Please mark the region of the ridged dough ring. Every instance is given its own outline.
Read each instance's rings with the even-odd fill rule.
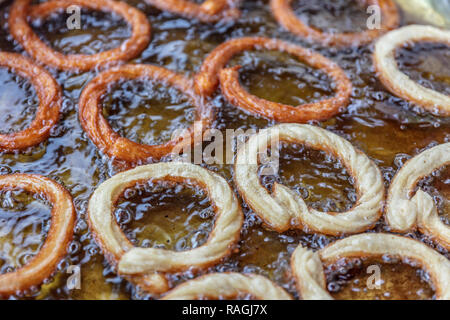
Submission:
[[[220,82],[223,94],[231,103],[243,109],[280,122],[297,122],[302,123],[312,120],[325,120],[339,113],[348,104],[352,89],[351,82],[345,73],[337,64],[314,51],[276,39],[256,37],[234,39],[226,42],[213,50],[205,60],[199,73],[196,77],[196,88],[199,93],[205,96],[212,95]],[[259,98],[251,94],[240,85],[238,74],[239,66],[232,68],[224,68],[228,61],[237,54],[249,50],[276,50],[288,53],[305,62],[309,65],[325,72],[333,81],[335,85],[335,96],[318,102],[295,106],[278,103]]]
[[[180,145],[190,144],[196,139],[190,139],[196,134],[200,134],[210,127],[214,119],[213,105],[194,93],[192,81],[181,75],[164,68],[150,65],[136,65],[128,64],[113,68],[101,73],[84,88],[79,101],[79,117],[82,126],[90,138],[99,149],[113,159],[132,164],[141,164],[153,160],[157,160],[169,154]],[[187,96],[196,107],[196,120],[192,126],[181,135],[168,142],[160,145],[146,145],[137,143],[121,136],[111,128],[107,121],[103,116],[101,102],[103,96],[107,91],[112,83],[122,80],[133,80],[131,79],[153,80],[160,83],[173,86]]]
[[[409,160],[400,170],[394,178],[389,188],[386,212],[386,218],[387,222],[393,231],[402,232],[414,231],[417,228],[422,232],[432,238],[448,250],[450,249],[450,227],[444,224],[440,219],[433,198],[425,192],[419,189],[413,197],[414,190],[419,180],[430,174],[435,170],[450,164],[450,143],[445,143],[427,150]]]
[[[20,76],[29,80],[34,87],[39,100],[39,106],[35,118],[29,127],[21,131],[8,134],[0,134],[0,151],[4,151],[11,152],[28,148],[36,145],[42,142],[48,138],[51,130],[59,120],[59,114],[62,101],[61,89],[53,77],[46,70],[19,54],[13,53],[0,52],[0,67],[6,67],[15,72]]]
[[[292,0],[271,0],[271,10],[279,24],[292,33],[300,37],[317,42],[323,45],[330,46],[346,47],[351,46],[359,46],[370,43],[383,34],[399,26],[400,17],[394,0],[369,0],[359,1],[365,4],[378,6],[381,10],[382,19],[380,28],[377,28],[360,32],[350,33],[329,33],[323,32],[302,22],[300,18],[296,16],[294,11],[291,6]]]
[[[207,268],[219,262],[230,254],[239,239],[240,231],[243,221],[243,215],[238,200],[228,184],[222,177],[203,168],[192,164],[178,162],[152,164],[138,167],[132,170],[120,173],[100,185],[92,196],[88,207],[89,223],[96,239],[108,259],[117,269],[118,273],[128,277],[148,291],[154,293],[165,293],[169,288],[168,281],[163,274],[168,273]],[[148,180],[168,180],[176,182],[188,181],[200,186],[206,190],[213,204],[216,215],[215,225],[206,243],[197,248],[186,251],[177,252],[161,249],[134,247],[121,230],[113,217],[113,213],[116,202],[126,188],[132,187],[136,183]]]
[[[379,78],[386,88],[394,94],[402,98],[417,104],[430,112],[444,116],[450,116],[450,97],[446,95],[425,87],[412,80],[405,74],[398,69],[398,65],[396,61],[396,49],[407,44],[425,41],[442,43],[450,45],[450,31],[446,30],[442,30],[431,26],[413,25],[409,25],[388,33],[379,39],[375,44],[374,59],[374,64]]]
[[[162,299],[165,300],[174,300],[231,299],[236,298],[242,295],[250,296],[254,299],[261,300],[292,300],[291,295],[278,285],[263,276],[252,274],[246,274],[227,272],[225,273],[216,273],[208,274],[186,282],[176,287],[167,293]]]
[[[237,0],[206,0],[202,3],[198,4],[193,1],[187,0],[144,0],[148,3],[163,11],[168,11],[189,18],[198,19],[198,20],[206,23],[217,22],[223,20],[237,19],[241,12],[236,8],[234,3]]]
[[[112,62],[125,61],[129,60],[139,55],[147,46],[150,41],[151,27],[145,15],[138,10],[122,1],[102,0],[52,0],[31,6],[32,0],[15,0],[11,8],[9,20],[10,31],[15,40],[21,44],[31,57],[57,69],[62,70],[72,70],[87,71]],[[90,55],[78,54],[65,55],[54,50],[42,41],[29,25],[28,20],[44,19],[56,11],[60,10],[64,10],[74,5],[93,10],[114,12],[124,18],[132,27],[132,36],[118,47],[110,50]]]
[[[384,188],[382,175],[376,164],[346,140],[326,130],[309,125],[291,124],[281,124],[271,128],[265,129],[254,135],[238,150],[235,167],[235,182],[239,192],[245,201],[262,220],[272,229],[281,232],[294,228],[302,229],[308,232],[317,232],[329,235],[338,235],[359,233],[372,227],[381,216],[384,198]],[[258,174],[258,154],[265,152],[273,139],[290,143],[302,143],[312,148],[329,152],[341,160],[355,181],[355,188],[358,194],[358,200],[353,208],[343,213],[322,212],[308,207],[302,198],[289,188],[278,183],[273,184],[272,194],[261,185]]]
[[[34,258],[24,266],[12,272],[0,275],[0,295],[11,295],[39,285],[46,279],[52,275],[61,259],[67,254],[67,247],[72,238],[75,219],[75,210],[72,201],[71,195],[62,186],[51,180],[45,177],[37,175],[19,174],[13,174],[9,175],[0,175],[0,190],[24,190],[31,193],[44,195],[48,201],[52,203],[51,218],[51,224],[45,241],[40,250]]]
[[[299,294],[304,300],[326,300],[333,299],[327,290],[325,275],[323,269],[323,264],[329,265],[337,262],[338,260],[346,258],[359,258],[372,257],[379,258],[385,255],[392,256],[406,260],[412,260],[417,263],[428,272],[434,285],[437,299],[447,300],[450,299],[450,262],[447,258],[420,242],[409,238],[389,234],[375,233],[366,233],[348,237],[337,241],[326,247],[316,252],[303,248],[300,244],[294,252],[291,258],[291,266]]]

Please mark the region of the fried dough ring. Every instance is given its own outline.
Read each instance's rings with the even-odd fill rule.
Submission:
[[[51,217],[51,226],[45,241],[41,249],[33,259],[24,266],[12,272],[0,275],[0,295],[11,295],[39,285],[54,272],[59,262],[66,254],[67,247],[72,238],[75,219],[75,211],[70,193],[54,181],[42,176],[37,175],[19,174],[12,174],[10,175],[0,175],[0,190],[15,190],[19,189],[38,194],[43,194],[52,205]]]
[[[372,227],[381,216],[384,197],[384,188],[382,175],[376,164],[346,140],[326,130],[309,125],[291,124],[281,124],[271,128],[265,129],[254,135],[238,150],[235,167],[235,181],[238,191],[246,202],[269,227],[279,232],[283,232],[293,228],[303,229],[308,232],[317,232],[329,235],[338,235],[359,233]],[[303,199],[287,187],[275,182],[271,193],[260,184],[258,173],[258,154],[265,152],[273,139],[294,143],[301,143],[313,148],[329,152],[340,159],[354,178],[357,192],[359,197],[354,207],[348,211],[340,213],[327,213],[308,208]]]
[[[13,53],[0,52],[0,67],[6,67],[14,71],[20,76],[29,80],[34,87],[39,100],[39,106],[35,118],[29,127],[21,131],[8,134],[0,134],[0,151],[12,152],[18,150],[22,150],[36,145],[42,142],[48,138],[51,130],[59,120],[59,113],[62,101],[61,89],[55,80],[46,70],[19,54]]]
[[[235,298],[242,294],[250,295],[257,300],[292,300],[292,297],[282,288],[265,277],[253,274],[231,273],[216,273],[208,274],[190,281],[183,283],[167,293],[162,299],[165,300],[176,300],[213,299],[228,299]]]
[[[150,159],[157,160],[169,154],[179,145],[191,144],[193,135],[203,132],[211,126],[214,117],[213,108],[209,103],[194,93],[192,82],[183,76],[164,68],[150,65],[136,65],[129,64],[110,69],[101,73],[84,88],[79,101],[79,116],[82,127],[94,143],[100,150],[116,160],[137,164],[144,163]],[[187,95],[197,108],[196,113],[197,118],[193,126],[182,135],[164,144],[158,145],[145,145],[134,142],[121,136],[112,129],[102,114],[101,100],[111,83],[124,79],[128,80],[135,79],[149,79],[173,86]]]
[[[233,4],[237,0],[207,0],[200,4],[196,4],[195,2],[188,0],[144,0],[149,4],[161,10],[171,12],[188,18],[197,19],[202,22],[208,23],[222,21],[220,20],[227,20],[239,18],[240,12]]]
[[[412,259],[428,272],[435,288],[437,299],[447,300],[450,299],[450,262],[446,257],[442,255],[418,241],[408,238],[390,234],[374,233],[366,233],[348,237],[337,241],[317,252],[303,248],[300,244],[294,252],[291,258],[291,266],[294,277],[296,281],[297,289],[302,298],[306,300],[326,300],[333,299],[327,290],[325,275],[323,269],[323,264],[332,264],[343,258],[370,257],[375,257],[379,258],[385,255],[394,256],[403,259],[407,261]]]
[[[127,61],[139,55],[147,46],[150,41],[151,27],[145,15],[138,10],[122,1],[102,0],[53,0],[36,5],[30,6],[32,0],[15,0],[11,8],[9,20],[10,31],[15,40],[21,44],[28,53],[35,59],[60,70],[72,70],[87,71],[102,65],[109,64],[120,61]],[[46,44],[37,36],[28,23],[28,18],[33,19],[44,19],[56,11],[66,9],[72,5],[76,5],[93,10],[105,11],[110,11],[116,13],[125,19],[132,26],[132,36],[117,48],[91,55],[77,54],[65,55],[54,50]]]
[[[300,37],[328,46],[348,47],[351,46],[360,46],[371,43],[374,40],[390,30],[397,28],[399,25],[400,17],[395,3],[391,0],[368,0],[360,1],[372,5],[376,5],[381,8],[382,18],[382,24],[380,29],[367,30],[362,32],[348,33],[326,33],[305,24],[296,15],[290,4],[293,0],[271,0],[271,6],[272,12],[279,24],[292,33]]]
[[[235,195],[226,181],[218,175],[193,164],[177,162],[159,163],[138,167],[132,170],[120,173],[103,183],[93,194],[88,207],[89,223],[96,239],[108,259],[117,269],[120,274],[126,276],[149,292],[156,293],[166,292],[169,288],[168,281],[163,274],[168,273],[207,268],[219,262],[230,254],[238,240],[243,220],[243,215],[239,204]],[[168,180],[177,182],[190,181],[198,185],[207,191],[216,212],[216,219],[214,227],[206,243],[200,247],[182,252],[177,252],[161,249],[134,247],[121,230],[113,217],[112,213],[116,202],[125,189],[141,181],[152,180]]]
[[[411,159],[404,165],[396,175],[389,188],[386,212],[386,218],[387,222],[393,231],[402,232],[414,231],[416,228],[440,244],[448,250],[450,249],[450,227],[446,225],[440,220],[435,203],[431,196],[420,189],[413,195],[414,190],[419,180],[430,174],[435,170],[450,164],[450,143],[446,143],[437,146],[425,151]]]
[[[444,116],[450,116],[450,97],[431,89],[425,87],[415,82],[398,69],[398,65],[395,59],[396,49],[409,43],[413,43],[422,41],[437,42],[450,45],[450,31],[438,29],[430,26],[414,25],[409,25],[388,33],[382,37],[376,42],[374,54],[374,64],[379,78],[386,88],[394,94],[404,99],[417,104],[430,112]]]
[[[232,39],[220,45],[210,53],[204,62],[199,73],[196,77],[196,88],[199,93],[205,96],[209,96],[213,94],[220,81],[223,94],[230,102],[240,108],[280,122],[298,122],[302,123],[312,120],[325,120],[335,115],[348,104],[352,89],[352,84],[342,69],[335,63],[316,52],[280,40],[258,37]],[[232,68],[225,68],[226,63],[235,55],[246,50],[276,50],[289,53],[310,65],[324,71],[334,82],[336,86],[336,95],[332,98],[315,103],[304,104],[296,107],[261,99],[251,94],[240,85],[238,75],[239,66]]]

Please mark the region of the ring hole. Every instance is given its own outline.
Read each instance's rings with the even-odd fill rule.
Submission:
[[[420,188],[432,196],[433,200],[436,205],[438,210],[438,214],[440,215],[442,222],[449,226],[450,226],[450,166],[446,166],[442,168],[433,172],[431,175],[424,178],[417,184],[416,190]]]
[[[411,44],[397,50],[396,58],[399,65],[399,69],[416,82],[425,87],[450,96],[450,47],[445,44],[422,42],[419,43]]]
[[[140,183],[131,188],[126,189],[118,201],[114,213],[117,221],[128,238],[136,246],[147,248],[160,248],[177,251],[189,250],[203,245],[207,240],[214,224],[214,210],[205,191],[190,183],[179,184],[168,181],[150,181],[145,183]]]
[[[348,173],[342,162],[326,152],[309,148],[302,145],[281,142],[280,155],[279,171],[277,175],[260,176],[260,180],[263,186],[270,190],[275,182],[288,186],[304,199],[306,203],[314,209],[326,212],[344,212],[350,210],[355,204],[357,200],[357,193],[353,185],[353,179]]]
[[[0,134],[8,134],[26,129],[32,122],[35,116],[39,102],[34,88],[29,81],[15,74],[13,71],[6,68],[0,68],[0,123],[2,123],[0,130]]]
[[[366,12],[366,7],[362,3],[366,1],[350,0],[337,0],[333,1],[323,0],[294,0],[291,5],[294,11],[302,22],[312,27],[328,33],[343,33],[360,32],[367,29],[367,20],[369,16]]]
[[[38,195],[31,194],[22,190],[9,190],[0,192],[0,273],[4,273],[13,272],[29,263],[39,251],[45,241],[48,232],[50,228],[51,218],[51,212],[50,207],[45,200]]]
[[[162,144],[170,141],[175,130],[189,127],[195,120],[195,108],[187,98],[178,90],[174,88],[164,86],[152,81],[130,80],[132,81],[121,81],[112,85],[103,98],[103,115],[108,121],[112,128],[122,136],[140,144],[155,145]]]
[[[333,96],[332,82],[327,75],[323,72],[299,61],[297,58],[285,53],[274,51],[255,52],[250,51],[243,54],[232,60],[232,64],[237,62],[243,66],[239,74],[241,83],[246,90],[262,99],[294,106],[316,102]]]
[[[88,10],[81,8],[80,15],[80,19],[76,21],[71,18],[75,13],[66,13],[66,11],[59,11],[52,14],[47,19],[32,21],[32,25],[34,30],[45,43],[54,49],[64,54],[81,54],[90,55],[120,47],[121,44],[131,36],[131,28],[123,18],[115,13]]]
[[[342,300],[362,299],[367,300],[404,300],[411,299],[418,300],[434,298],[434,291],[430,285],[430,281],[426,272],[416,266],[398,260],[387,261],[379,259],[369,259],[343,259],[338,261],[334,264],[328,266],[325,270],[327,281],[327,288],[330,293],[335,299]]]

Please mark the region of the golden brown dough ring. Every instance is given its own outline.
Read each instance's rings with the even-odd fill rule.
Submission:
[[[222,177],[203,168],[192,164],[179,162],[152,164],[139,167],[132,170],[120,173],[103,183],[99,187],[93,194],[88,206],[89,223],[97,241],[107,258],[117,269],[120,274],[131,277],[146,290],[155,293],[161,293],[168,290],[168,283],[163,273],[178,272],[182,271],[207,268],[219,262],[231,253],[239,238],[243,217],[242,211],[235,195],[228,184]],[[150,248],[135,248],[123,233],[113,217],[115,203],[125,189],[141,181],[151,180],[168,180],[178,182],[189,181],[195,183],[207,191],[216,212],[215,226],[205,244],[197,248],[181,252]]]
[[[326,33],[305,24],[296,15],[290,4],[293,0],[271,0],[271,9],[277,21],[287,30],[300,37],[320,43],[327,46],[336,46],[340,47],[359,46],[370,43],[375,39],[387,32],[398,27],[400,18],[396,5],[392,0],[367,0],[361,1],[365,4],[378,6],[381,10],[382,18],[382,28],[353,33]]]
[[[150,40],[151,27],[145,15],[135,8],[121,1],[103,0],[54,0],[31,6],[32,0],[15,0],[11,8],[9,20],[10,31],[12,35],[24,48],[33,58],[60,70],[74,70],[85,71],[93,69],[103,65],[119,61],[127,61],[139,55],[147,46]],[[110,50],[91,55],[75,54],[65,55],[54,50],[44,43],[36,34],[28,23],[28,18],[35,19],[44,19],[54,12],[60,10],[64,10],[73,5],[75,5],[93,10],[114,12],[120,16],[132,26],[132,36],[118,47]]]
[[[0,175],[0,190],[24,190],[31,193],[44,195],[48,201],[52,203],[51,218],[51,225],[44,243],[37,255],[28,263],[24,266],[12,272],[0,275],[0,295],[9,295],[26,290],[34,286],[38,286],[54,272],[59,262],[67,254],[67,247],[72,238],[75,219],[75,210],[72,201],[71,195],[62,186],[51,180],[45,177],[37,175],[19,174],[12,174],[10,175]]]
[[[394,231],[401,232],[413,231],[417,228],[422,232],[432,238],[448,250],[450,249],[450,227],[444,224],[438,216],[437,208],[431,196],[425,192],[419,189],[413,197],[414,190],[419,180],[429,175],[435,170],[450,164],[450,143],[445,143],[427,150],[409,160],[400,170],[394,178],[389,188],[386,212],[386,219],[388,224]]]
[[[306,231],[332,235],[337,235],[359,233],[372,227],[377,221],[381,215],[384,197],[384,187],[381,172],[374,162],[344,139],[326,130],[309,125],[291,124],[282,124],[266,129],[250,138],[248,142],[238,150],[235,167],[235,180],[238,190],[244,199],[260,218],[271,228],[279,232],[283,232],[292,228],[298,228]],[[327,213],[308,208],[303,199],[289,188],[278,183],[274,184],[272,194],[260,184],[258,173],[258,154],[264,153],[271,143],[272,139],[293,143],[301,143],[313,148],[331,153],[341,160],[355,180],[355,187],[359,196],[356,205],[347,212],[337,213]]]
[[[337,64],[316,52],[281,40],[258,37],[247,37],[230,40],[220,45],[212,51],[203,63],[200,71],[196,77],[195,82],[197,92],[204,96],[212,96],[220,81],[222,91],[225,97],[233,104],[243,109],[280,122],[297,122],[302,123],[312,120],[325,120],[339,113],[348,104],[352,89],[351,82],[345,73]],[[335,85],[335,96],[318,102],[295,106],[288,105],[265,100],[252,95],[240,85],[238,77],[239,66],[225,69],[225,65],[235,55],[246,50],[275,50],[288,53],[310,65],[323,71],[332,79]]]
[[[223,20],[237,19],[241,12],[235,7],[236,0],[205,0],[201,5],[189,0],[145,0],[145,1],[161,10],[171,12],[182,16],[199,20],[206,23],[217,22]]]
[[[265,277],[253,274],[227,273],[212,273],[183,283],[167,293],[162,299],[165,300],[183,300],[206,299],[230,299],[238,297],[243,294],[248,295],[257,300],[292,300],[292,297],[282,288]]]
[[[18,150],[22,150],[36,145],[44,141],[49,137],[51,129],[55,126],[59,119],[59,114],[62,101],[61,89],[54,78],[44,69],[21,55],[13,53],[0,52],[0,67],[6,67],[14,71],[20,76],[28,79],[34,87],[39,101],[39,106],[35,118],[31,124],[27,129],[9,134],[0,134],[0,151],[12,152]]]
[[[446,257],[442,255],[418,241],[408,238],[389,234],[371,233],[367,233],[348,237],[337,241],[326,247],[316,252],[303,248],[300,244],[291,256],[291,266],[294,277],[296,281],[297,289],[302,298],[306,300],[324,300],[333,299],[326,289],[326,281],[323,269],[323,264],[332,264],[341,259],[346,258],[357,258],[372,257],[379,258],[385,255],[393,256],[407,260],[413,260],[428,272],[434,285],[437,299],[447,300],[450,299],[450,262]]]
[[[79,101],[79,116],[82,127],[96,146],[114,160],[123,161],[130,164],[141,164],[153,160],[158,160],[176,150],[181,150],[181,146],[194,143],[194,135],[204,132],[211,126],[214,119],[213,106],[199,96],[194,93],[192,81],[181,75],[164,68],[150,65],[138,65],[129,64],[110,69],[101,73],[84,88]],[[133,79],[152,80],[173,86],[187,96],[196,107],[196,120],[192,126],[181,135],[166,143],[159,145],[146,145],[137,143],[121,136],[112,129],[103,115],[101,100],[111,84],[121,80],[131,80]]]
[[[446,95],[425,87],[412,80],[405,74],[399,70],[396,60],[396,49],[410,43],[425,41],[442,43],[450,45],[450,30],[443,30],[430,26],[414,25],[409,25],[388,33],[382,37],[376,42],[374,56],[374,64],[379,78],[386,88],[394,94],[402,98],[417,104],[421,106],[430,112],[444,116],[450,116],[450,97]]]

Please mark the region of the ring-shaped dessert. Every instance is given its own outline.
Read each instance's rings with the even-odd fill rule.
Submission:
[[[9,22],[10,31],[15,40],[20,43],[31,57],[49,66],[62,70],[72,70],[85,71],[93,69],[103,65],[121,61],[127,61],[139,55],[147,46],[150,41],[151,29],[150,25],[145,15],[138,10],[122,1],[102,0],[91,1],[89,0],[52,0],[35,5],[31,5],[32,0],[15,0],[12,5],[10,13]],[[65,55],[54,50],[42,41],[29,25],[28,19],[34,20],[47,18],[51,14],[60,10],[64,10],[74,5],[93,10],[113,12],[121,16],[132,27],[132,35],[118,47],[110,50],[90,55],[80,54],[73,54]]]
[[[411,262],[418,263],[430,276],[435,289],[437,299],[447,300],[450,299],[450,261],[444,256],[420,242],[409,238],[389,234],[377,233],[367,233],[363,234],[355,235],[337,241],[322,249],[316,252],[303,248],[300,244],[294,252],[291,258],[291,264],[292,272],[296,281],[297,290],[303,300],[328,300],[333,299],[327,290],[326,280],[323,265],[331,265],[341,259],[352,258],[380,258],[386,255],[402,259],[407,262]]]
[[[238,18],[241,12],[236,7],[235,0],[206,0],[202,3],[198,4],[193,1],[187,0],[144,0],[149,4],[161,10],[171,12],[189,18],[197,19],[202,22],[208,23],[217,22],[223,20],[232,20]]]
[[[142,287],[146,291],[156,294],[166,292],[170,287],[164,274],[206,268],[218,263],[231,253],[239,238],[243,219],[242,210],[234,193],[224,178],[199,166],[188,163],[178,162],[170,162],[145,165],[116,175],[100,185],[91,197],[88,208],[89,221],[91,229],[98,243],[107,258],[116,268],[119,273]],[[163,249],[151,248],[135,248],[121,230],[113,216],[114,208],[118,199],[125,190],[139,182],[148,180],[157,181],[189,182],[199,186],[207,192],[216,213],[214,228],[210,234],[206,243],[194,249],[178,252]]]
[[[36,145],[42,142],[48,138],[51,130],[59,120],[62,96],[60,87],[48,71],[19,54],[13,53],[0,52],[0,67],[5,67],[12,70],[20,76],[26,78],[33,86],[39,100],[39,106],[35,118],[32,122],[29,127],[21,131],[8,134],[0,134],[0,151],[11,152],[28,148]]]
[[[103,152],[113,159],[131,164],[142,164],[152,160],[158,160],[176,150],[181,150],[181,146],[194,143],[192,137],[201,134],[211,126],[214,119],[214,109],[212,105],[194,92],[192,81],[181,75],[164,68],[150,65],[139,65],[127,64],[104,71],[96,77],[84,88],[79,101],[79,116],[82,127],[96,146]],[[112,83],[124,80],[134,80],[132,79],[152,80],[162,84],[173,86],[187,96],[196,108],[196,119],[190,128],[168,142],[160,145],[147,145],[134,142],[121,136],[112,129],[103,115],[101,101],[103,96],[107,91]]]
[[[43,195],[52,204],[51,217],[51,224],[45,241],[37,255],[29,261],[26,265],[11,272],[0,275],[0,295],[9,295],[26,290],[32,287],[40,285],[43,281],[52,275],[61,259],[67,254],[67,248],[73,236],[73,229],[75,221],[75,211],[70,193],[57,183],[45,177],[37,175],[19,174],[13,174],[9,175],[0,175],[0,190],[24,190],[31,193]]]
[[[327,33],[310,26],[303,22],[295,13],[291,5],[292,0],[271,0],[271,8],[272,12],[279,24],[292,33],[302,38],[316,42],[326,46],[335,46],[340,47],[359,46],[371,43],[374,40],[390,30],[397,28],[399,25],[400,17],[394,0],[369,0],[359,1],[369,5],[374,5],[381,9],[381,24],[379,28],[370,29],[360,32],[338,33]]]
[[[444,224],[439,217],[436,204],[431,196],[427,193],[420,189],[413,193],[418,182],[424,177],[430,175],[433,171],[450,164],[450,143],[446,143],[434,147],[423,152],[406,162],[394,178],[390,186],[388,193],[386,212],[386,219],[389,226],[396,232],[406,232],[415,230],[417,228],[422,232],[437,242],[448,250],[450,249],[450,227]]]
[[[263,221],[270,228],[279,232],[283,232],[293,228],[302,229],[307,232],[317,232],[329,235],[339,235],[359,233],[372,227],[381,217],[385,193],[382,175],[376,164],[349,142],[335,134],[315,126],[296,124],[281,124],[270,128],[262,130],[249,138],[248,142],[239,149],[236,158],[234,179],[238,190],[244,200]],[[349,211],[337,213],[329,212],[322,212],[308,207],[302,198],[287,187],[278,183],[274,183],[271,194],[261,183],[258,174],[259,169],[258,156],[266,152],[269,147],[273,146],[273,141],[283,141],[289,143],[300,143],[312,148],[328,152],[341,160],[349,173],[353,177],[358,196],[356,203]]]
[[[198,93],[207,96],[212,95],[220,82],[222,91],[227,100],[242,109],[281,122],[293,122],[304,123],[311,120],[325,120],[339,113],[348,104],[352,89],[351,82],[343,70],[335,63],[316,52],[280,40],[258,37],[248,37],[235,39],[225,42],[212,51],[205,60],[199,73],[196,77],[196,89]],[[318,102],[294,106],[274,102],[259,98],[249,93],[239,82],[238,72],[240,65],[233,68],[225,68],[228,61],[238,53],[250,50],[275,50],[290,54],[311,66],[321,70],[327,74],[333,82],[335,87],[335,96]]]
[[[218,273],[208,274],[186,282],[176,287],[167,293],[162,299],[165,300],[192,300],[196,299],[200,300],[205,299],[233,299],[242,296],[251,296],[251,298],[259,300],[292,300],[291,295],[278,285],[263,276],[252,274],[246,274],[227,272],[225,273]]]
[[[431,26],[415,25],[410,25],[390,32],[385,35],[378,40],[375,45],[374,58],[374,63],[378,77],[387,89],[394,94],[404,99],[414,103],[422,107],[432,113],[444,116],[450,116],[450,97],[446,95],[425,87],[412,80],[400,70],[396,61],[396,49],[408,44],[415,43],[423,41],[428,42],[435,42],[450,45],[450,30],[442,30]]]

